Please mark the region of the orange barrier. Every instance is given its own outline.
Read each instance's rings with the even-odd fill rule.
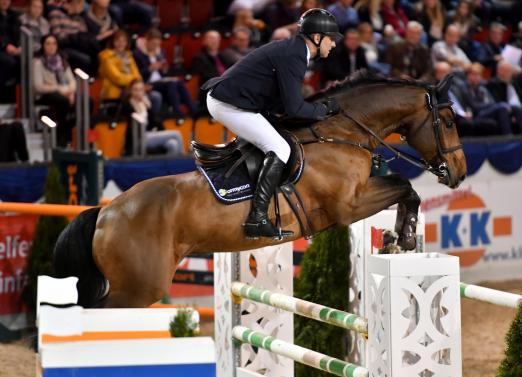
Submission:
[[[0,202],[0,212],[8,212],[39,215],[56,216],[75,216],[87,209],[92,208],[91,206],[61,205],[62,204],[40,204],[28,203],[6,202]]]
[[[206,319],[210,320],[214,319],[214,310],[213,308],[203,307],[195,307],[199,314],[201,319]],[[151,308],[182,308],[185,306],[181,305],[177,305],[167,304],[157,303],[150,306],[148,307]]]
[[[84,341],[107,340],[125,340],[148,339],[158,339],[171,338],[170,331],[114,331],[112,332],[86,332],[81,335],[67,336],[59,336],[44,334],[42,336],[42,343],[52,343],[71,342]]]

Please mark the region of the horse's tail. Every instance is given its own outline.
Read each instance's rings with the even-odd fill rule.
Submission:
[[[97,218],[101,207],[95,207],[82,212],[63,230],[58,239],[54,249],[54,258],[53,262],[54,272],[54,276],[58,278],[63,278],[71,276],[76,276],[79,280],[77,284],[78,294],[78,304],[86,308],[99,306],[105,294],[107,285],[107,281],[96,265],[93,258],[92,251],[92,244]]]

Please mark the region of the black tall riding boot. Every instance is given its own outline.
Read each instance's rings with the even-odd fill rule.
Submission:
[[[274,152],[268,152],[265,157],[258,179],[252,202],[252,207],[249,215],[245,223],[243,224],[247,238],[254,239],[261,237],[269,237],[278,239],[281,237],[293,236],[293,231],[283,231],[279,232],[279,229],[274,226],[268,217],[268,210],[271,198],[274,194],[280,181],[283,171],[285,167],[285,163],[278,158]]]

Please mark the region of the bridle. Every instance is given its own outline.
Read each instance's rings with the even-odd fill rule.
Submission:
[[[418,128],[414,130],[412,136],[416,134],[427,125],[431,115],[432,121],[431,122],[435,140],[437,145],[437,157],[434,162],[429,162],[402,151],[392,146],[384,140],[366,125],[349,114],[347,111],[343,110],[342,115],[349,119],[376,139],[382,145],[393,153],[393,157],[384,161],[389,162],[396,159],[403,159],[411,164],[431,173],[440,178],[445,178],[448,174],[448,164],[445,155],[456,151],[463,148],[462,144],[455,145],[447,148],[442,145],[441,132],[441,126],[442,124],[439,113],[440,109],[449,108],[453,114],[452,102],[445,102],[439,103],[435,94],[436,87],[430,87],[425,95],[428,110],[428,114],[426,118]],[[313,134],[317,137],[319,142],[329,142],[339,144],[345,144],[356,145],[372,151],[368,146],[357,143],[325,137],[318,135],[317,130],[312,129]],[[446,119],[446,127],[450,128],[455,126],[452,121]],[[435,167],[435,162],[438,163]]]

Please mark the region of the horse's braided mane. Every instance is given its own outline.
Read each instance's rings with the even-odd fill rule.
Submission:
[[[335,95],[345,91],[349,89],[369,85],[382,84],[420,87],[426,89],[430,87],[430,84],[425,82],[420,81],[394,78],[390,78],[370,72],[366,70],[360,70],[340,81],[335,82],[326,88],[316,93],[311,96],[307,97],[307,101],[313,102],[323,98]]]

